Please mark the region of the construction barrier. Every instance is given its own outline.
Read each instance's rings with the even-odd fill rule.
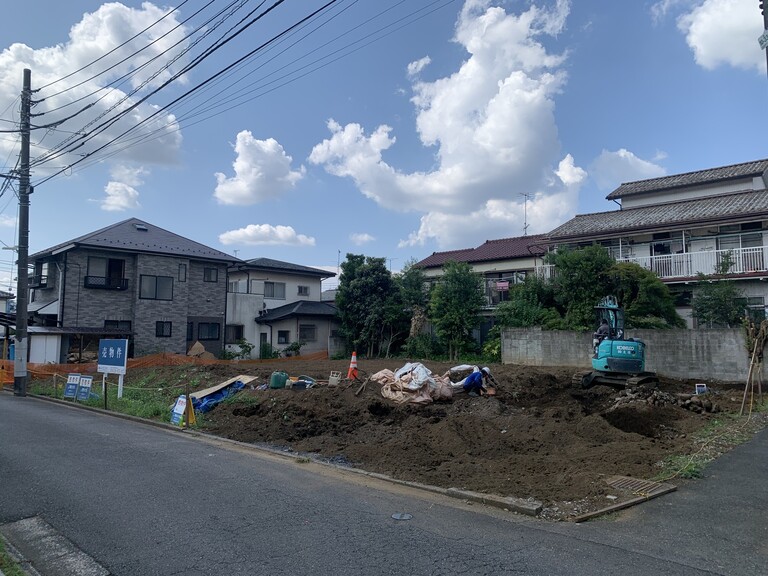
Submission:
[[[127,362],[127,370],[138,368],[146,368],[168,366],[199,365],[236,365],[240,366],[257,365],[267,363],[288,363],[296,361],[311,361],[328,359],[328,354],[325,350],[311,354],[283,358],[244,360],[230,360],[206,359],[180,354],[161,353],[135,358],[129,358]],[[94,361],[90,363],[44,364],[27,364],[28,377],[37,379],[55,376],[60,376],[73,372],[92,374],[97,373],[98,362]],[[14,360],[0,360],[0,385],[12,385],[14,381]]]

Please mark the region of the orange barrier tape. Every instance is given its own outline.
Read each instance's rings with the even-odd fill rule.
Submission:
[[[127,369],[167,366],[200,365],[227,365],[231,364],[244,365],[256,365],[265,363],[301,361],[326,360],[328,356],[327,351],[322,351],[305,355],[271,359],[237,360],[203,359],[179,354],[161,353],[135,358],[129,358],[127,362]],[[27,372],[31,378],[43,378],[73,372],[78,372],[88,374],[97,372],[98,362],[89,363],[47,364],[27,364]],[[14,362],[10,360],[0,360],[0,381],[4,384],[14,383]]]

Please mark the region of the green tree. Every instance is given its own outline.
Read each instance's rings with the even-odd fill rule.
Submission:
[[[625,309],[626,328],[658,328],[685,327],[685,321],[676,313],[673,297],[668,288],[654,273],[634,263],[618,262],[613,265],[611,272],[614,286],[613,293]]]
[[[482,278],[472,270],[467,263],[447,262],[443,267],[443,274],[431,293],[429,305],[430,318],[438,335],[447,347],[449,360],[457,360],[460,352],[472,342],[472,330],[479,325],[481,310],[485,302],[482,290]]]
[[[549,329],[594,330],[595,315],[594,308],[602,298],[608,295],[615,295],[626,314],[626,324],[628,328],[658,328],[685,327],[685,322],[675,311],[673,298],[668,289],[654,273],[636,264],[616,262],[605,248],[599,245],[576,249],[563,248],[546,256],[545,261],[555,266],[555,278],[549,282],[530,277],[522,286],[515,286],[510,293],[510,301],[497,308],[497,320],[502,326],[519,327],[538,325]]]
[[[367,257],[363,255],[347,254],[347,259],[341,266],[341,272],[336,300],[341,329],[349,345],[371,357],[380,350],[383,328],[386,324],[386,314],[393,285],[392,274],[386,269],[386,258]]]
[[[692,304],[692,314],[699,326],[711,328],[716,327],[732,327],[741,323],[744,315],[743,305],[739,302],[745,296],[733,280],[728,279],[727,275],[733,266],[732,254],[728,251],[721,258],[716,268],[715,273],[711,275],[699,274]]]
[[[562,327],[563,320],[555,306],[553,289],[551,284],[534,276],[529,276],[523,283],[512,286],[509,292],[508,300],[500,304],[496,309],[496,323],[502,327],[519,327],[542,326],[550,329],[554,329]]]
[[[555,266],[555,276],[552,282],[555,303],[565,322],[565,328],[573,330],[594,330],[594,306],[605,296],[612,293],[611,269],[615,261],[604,247],[594,245],[578,249],[560,248],[556,251],[547,255],[545,261]]]

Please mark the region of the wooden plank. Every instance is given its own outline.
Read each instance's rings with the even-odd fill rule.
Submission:
[[[200,391],[191,392],[190,396],[198,399],[202,399],[232,384],[237,381],[243,382],[243,384],[247,384],[256,379],[256,376],[240,375],[213,386]]]
[[[605,508],[581,515],[574,518],[572,522],[579,523],[592,518],[630,507],[676,490],[676,486],[672,485],[668,485],[668,487],[655,492],[651,494],[634,498],[621,503],[614,504]]]

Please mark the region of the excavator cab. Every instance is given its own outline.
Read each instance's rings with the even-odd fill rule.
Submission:
[[[658,382],[655,374],[645,371],[645,343],[641,340],[625,337],[624,326],[624,311],[619,306],[615,296],[606,296],[595,308],[597,321],[599,328],[593,335],[593,354],[591,359],[592,371],[574,375],[574,381],[586,388],[598,384],[605,384],[621,388],[629,385],[650,384]]]

